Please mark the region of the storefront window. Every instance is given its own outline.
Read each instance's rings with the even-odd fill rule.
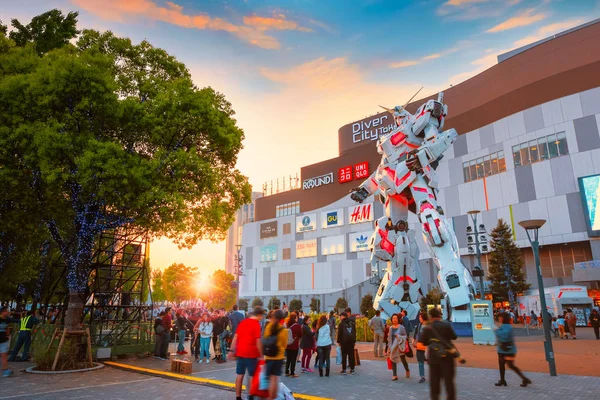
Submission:
[[[560,132],[556,135],[557,139],[557,143],[558,147],[559,155],[564,155],[568,154],[568,147],[566,139],[566,135],[565,132]]]
[[[514,162],[515,166],[521,166],[522,164],[521,162],[520,149],[519,145],[517,145],[512,147],[513,155]]]
[[[535,163],[539,161],[538,155],[538,151],[537,140],[533,140],[529,142],[530,163]]]
[[[483,158],[478,158],[477,161],[477,175],[478,179],[484,177],[484,173]]]
[[[498,172],[499,167],[498,162],[498,155],[497,153],[493,153],[490,157],[491,161],[491,174],[497,174]]]
[[[484,159],[484,172],[485,176],[487,176],[491,175],[491,160],[489,154],[488,156],[484,156],[483,161]]]
[[[521,165],[525,166],[530,164],[529,149],[527,141],[526,143],[522,143],[520,146],[521,160]]]
[[[464,163],[463,164],[464,182],[468,182],[470,181],[469,174],[469,164],[466,162]]]
[[[506,163],[504,153],[504,151],[500,151],[497,153],[498,155],[499,173],[507,171],[506,170]]]
[[[465,182],[467,182],[479,179],[506,171],[504,155],[504,151],[500,151],[463,163],[463,170]]]
[[[469,163],[470,174],[471,180],[473,180],[477,179],[476,162],[476,160],[471,160]]]
[[[538,139],[539,155],[540,161],[546,160],[549,159],[548,151],[547,138],[548,137],[543,137]]]
[[[549,153],[549,158],[553,158],[558,157],[559,154],[558,149],[558,143],[559,143],[556,139],[556,135],[551,135],[547,137],[547,138]]]

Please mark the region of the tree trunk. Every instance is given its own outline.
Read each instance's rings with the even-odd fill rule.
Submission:
[[[65,327],[68,331],[72,331],[81,330],[81,320],[82,322],[84,304],[82,292],[78,292],[71,290],[69,293],[68,307],[66,311],[65,318]]]

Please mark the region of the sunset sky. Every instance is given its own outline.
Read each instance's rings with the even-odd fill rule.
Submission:
[[[235,0],[0,0],[0,19],[7,24],[14,17],[26,23],[34,16],[54,8],[67,12],[79,11],[79,27],[110,31],[138,42],[144,39],[166,50],[188,66],[197,86],[210,86],[223,93],[233,105],[239,126],[244,129],[246,138],[237,165],[259,192],[264,182],[299,172],[300,167],[337,156],[337,131],[342,125],[377,112],[377,104],[390,106],[402,104],[422,85],[424,96],[459,83],[495,64],[497,55],[599,17],[600,0],[328,0],[291,0],[287,1]],[[167,240],[158,240],[151,247],[152,268],[163,268],[176,261],[198,267],[206,274],[224,266],[224,244],[201,243],[190,250],[179,250]]]

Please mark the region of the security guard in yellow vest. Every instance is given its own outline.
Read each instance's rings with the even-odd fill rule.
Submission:
[[[29,351],[31,343],[32,331],[33,326],[39,323],[39,321],[30,310],[27,314],[20,319],[20,329],[15,346],[12,351],[9,360],[11,362],[16,361],[17,355],[22,346],[23,348],[23,352],[19,361],[27,361],[29,358]]]

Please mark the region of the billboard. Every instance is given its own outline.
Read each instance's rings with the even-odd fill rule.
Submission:
[[[317,218],[316,214],[307,214],[307,215],[296,217],[296,232],[299,233],[305,232],[312,231],[316,230]]]
[[[388,112],[383,112],[346,125],[338,129],[338,135],[339,153],[342,154],[355,147],[368,143],[374,146],[374,142],[381,136],[395,130],[395,124],[392,116]]]
[[[349,223],[352,224],[362,223],[374,220],[373,211],[373,203],[368,204],[361,204],[354,206],[348,207],[347,211],[349,218]]]
[[[325,237],[321,238],[321,255],[327,255],[340,254],[345,253],[345,239],[344,235],[338,235],[334,236]]]
[[[296,258],[317,257],[317,239],[310,239],[312,240],[296,241]]]
[[[260,225],[260,239],[275,237],[277,236],[277,228],[278,226],[277,221],[274,221],[270,222],[264,223]]]
[[[334,210],[326,211],[320,213],[321,224],[321,228],[324,229],[342,226],[344,224],[343,219],[343,209],[338,209]]]
[[[270,245],[265,245],[260,247],[260,262],[263,263],[268,262],[277,261],[278,249],[278,248],[277,244],[268,244]]]
[[[600,174],[578,178],[579,180],[580,192],[582,197],[583,205],[588,232],[590,236],[600,236]]]
[[[334,182],[334,176],[332,172],[316,177],[305,179],[302,184],[303,190],[310,190],[310,189],[330,184]]]
[[[350,233],[349,238],[349,247],[351,252],[369,251],[370,236],[371,237],[373,233],[372,231],[364,231],[360,232]]]

